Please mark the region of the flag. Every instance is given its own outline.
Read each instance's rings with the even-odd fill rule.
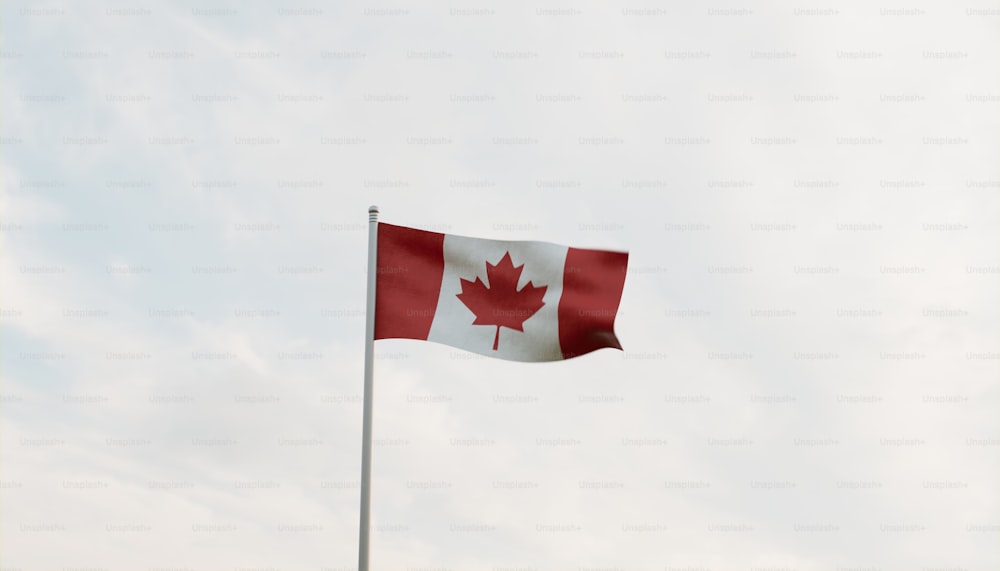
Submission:
[[[606,347],[622,349],[613,328],[624,284],[628,253],[575,248],[539,241],[500,241],[437,233],[378,222],[374,339],[403,338],[431,341],[496,358],[530,362],[564,360]]]

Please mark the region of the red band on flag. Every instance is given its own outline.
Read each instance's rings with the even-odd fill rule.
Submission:
[[[628,253],[581,249],[570,247],[568,250],[564,269],[563,290],[558,306],[559,340],[564,358],[572,358],[604,347],[622,349],[621,345],[614,332],[614,322],[620,301],[626,275]]]
[[[379,222],[378,228],[375,327],[375,339],[402,338],[426,340],[435,315],[444,269],[443,234],[387,224]]]

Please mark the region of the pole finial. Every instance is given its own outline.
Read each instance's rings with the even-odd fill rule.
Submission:
[[[368,210],[369,214],[369,218],[370,222],[374,222],[378,220],[379,208],[375,205],[371,205]]]

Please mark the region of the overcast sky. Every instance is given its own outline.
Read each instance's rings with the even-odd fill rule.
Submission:
[[[616,328],[625,351],[603,350],[565,362],[530,364],[494,360],[431,343],[391,339],[376,343],[372,563],[374,569],[433,570],[986,570],[1000,566],[1000,298],[1000,105],[1000,7],[996,2],[422,3],[103,2],[7,1],[0,8],[0,568],[7,570],[346,570],[357,561],[367,207],[377,203],[385,222],[462,235],[630,251],[629,269]]]

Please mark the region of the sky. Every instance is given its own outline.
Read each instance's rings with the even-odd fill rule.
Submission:
[[[1000,75],[1000,7],[994,2],[649,2],[477,3],[55,2],[4,1],[0,12],[0,570],[327,571],[354,569],[357,557],[368,205],[377,204],[385,223],[499,240],[530,240],[629,252],[629,269],[615,328],[624,351],[605,349],[560,363],[498,361],[426,341],[382,340],[376,343],[371,558],[373,570],[974,571],[1000,566],[1000,298]]]

